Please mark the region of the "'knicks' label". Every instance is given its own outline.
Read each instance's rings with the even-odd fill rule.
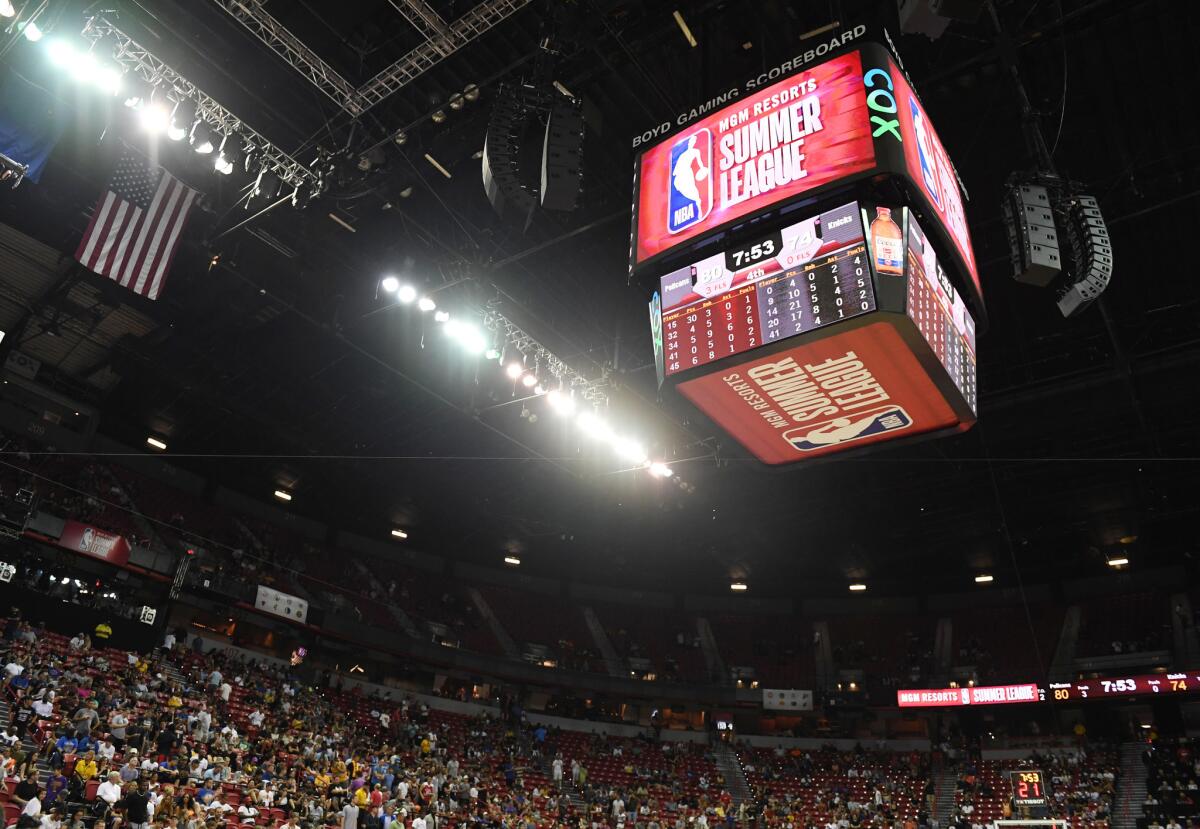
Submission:
[[[668,181],[668,208],[667,225],[669,233],[677,233],[702,221],[708,216],[712,208],[712,136],[709,128],[703,128],[678,139],[672,146],[669,158],[670,174]]]

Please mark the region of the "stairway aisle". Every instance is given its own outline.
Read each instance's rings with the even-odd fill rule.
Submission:
[[[1147,770],[1141,758],[1146,746],[1137,742],[1121,744],[1119,774],[1116,783],[1117,790],[1112,825],[1113,829],[1136,829],[1138,817],[1142,815],[1142,807],[1146,794],[1146,786]]]
[[[727,743],[718,740],[713,749],[715,762],[718,769],[724,778],[726,787],[732,796],[735,805],[753,802],[753,795],[736,751]]]
[[[936,808],[934,813],[940,827],[948,827],[956,805],[956,796],[958,777],[956,770],[945,767],[935,773],[935,792]]]

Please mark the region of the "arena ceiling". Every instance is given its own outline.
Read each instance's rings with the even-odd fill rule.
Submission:
[[[17,343],[36,356],[49,349],[48,326],[89,346],[74,359],[47,359],[42,380],[99,414],[99,431],[138,447],[151,430],[167,435],[173,461],[257,497],[284,483],[297,493],[289,509],[371,536],[405,525],[414,547],[495,566],[506,551],[518,548],[530,573],[663,589],[722,590],[731,576],[745,577],[759,596],[835,590],[860,577],[879,590],[966,589],[974,572],[993,572],[999,585],[1049,580],[1105,571],[1104,554],[1121,546],[1139,566],[1183,560],[1198,542],[1195,408],[1200,401],[1200,284],[1191,273],[1190,243],[1198,218],[1197,118],[1178,79],[1188,78],[1198,11],[1185,4],[1075,0],[999,3],[999,16],[1016,40],[1021,71],[1061,169],[1099,196],[1114,239],[1118,271],[1102,307],[1064,321],[1048,295],[1011,282],[998,202],[1007,173],[1029,167],[1016,100],[986,14],[937,39],[898,35],[897,46],[970,193],[968,213],[992,324],[980,344],[980,424],[965,435],[781,473],[764,471],[674,398],[658,399],[645,317],[646,289],[626,280],[632,136],[793,54],[805,35],[830,23],[884,22],[896,32],[894,2],[679,2],[698,46],[689,46],[667,5],[647,0],[533,1],[356,117],[303,77],[227,11],[235,2],[118,0],[106,16],[281,147],[305,162],[322,150],[346,155],[331,193],[302,211],[286,205],[257,218],[235,203],[246,176],[214,177],[181,155],[167,165],[207,194],[205,211],[192,223],[163,300],[145,303],[59,262],[54,280],[25,280],[11,314]],[[611,377],[615,415],[676,465],[689,490],[620,467],[535,404],[521,405],[493,366],[481,369],[439,341],[418,312],[380,301],[377,281],[390,272],[436,292],[441,307],[465,310],[493,302],[584,375]],[[574,213],[539,214],[528,228],[498,219],[484,197],[477,156],[499,86],[555,81],[583,99],[587,125],[583,198]],[[357,89],[429,41],[402,0],[269,0],[254,4],[284,25],[349,88]],[[103,117],[83,110],[39,185],[0,192],[0,220],[69,255],[108,171],[94,160]],[[55,5],[60,33],[83,27],[84,4]],[[457,21],[476,4],[429,0],[441,21]],[[473,83],[480,99],[449,111],[448,98]],[[15,50],[7,58],[33,73],[32,58]],[[447,168],[447,178],[425,161],[427,152]]]

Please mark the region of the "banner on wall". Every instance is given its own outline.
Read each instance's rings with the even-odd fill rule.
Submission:
[[[68,520],[57,542],[60,547],[97,558],[118,565],[128,564],[130,553],[130,545],[122,536],[107,532],[90,525]]]
[[[813,711],[813,692],[809,690],[787,689],[763,689],[763,706],[764,710],[785,711]]]
[[[303,623],[307,622],[308,604],[306,600],[259,584],[255,604],[256,609],[287,619]]]

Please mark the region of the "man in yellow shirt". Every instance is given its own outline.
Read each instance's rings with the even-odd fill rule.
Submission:
[[[95,638],[102,643],[107,641],[112,636],[113,630],[107,621],[102,621],[95,626],[94,631]]]
[[[364,785],[355,790],[354,797],[354,802],[360,809],[364,809],[367,807],[369,800],[367,789],[368,788]]]
[[[93,751],[88,751],[82,759],[78,760],[75,766],[74,773],[78,776],[85,782],[96,776],[97,772],[97,765],[95,761],[95,755]]]

